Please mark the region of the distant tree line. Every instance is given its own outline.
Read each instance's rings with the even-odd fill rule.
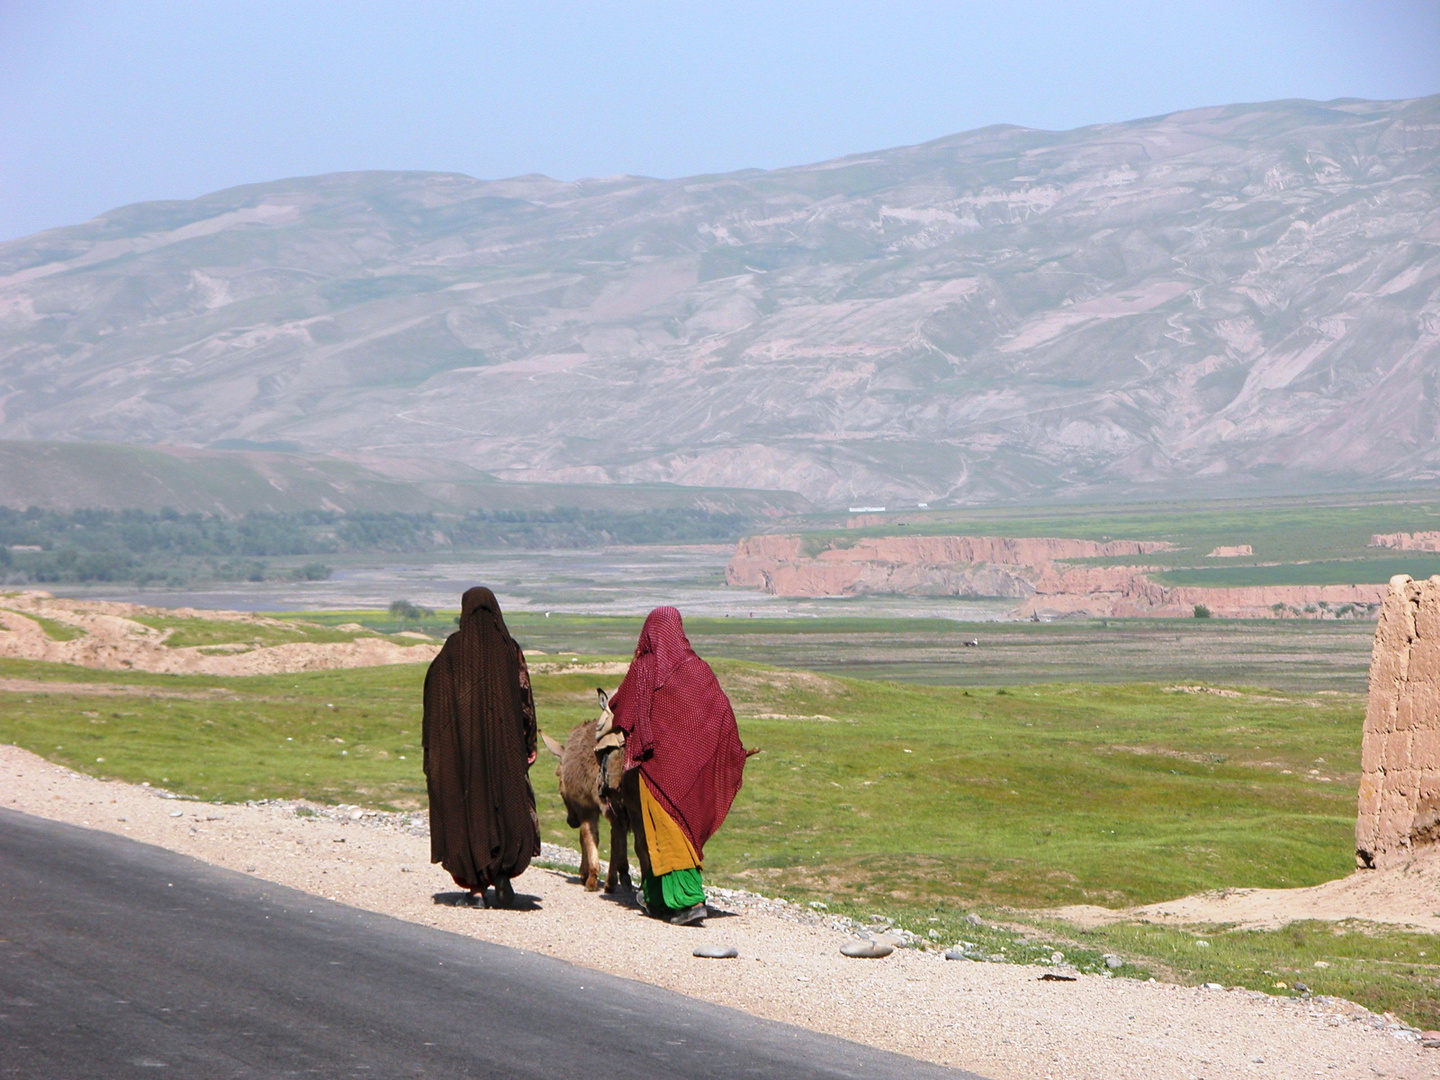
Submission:
[[[233,518],[165,509],[158,513],[96,509],[61,511],[0,508],[0,577],[6,584],[127,581],[178,584],[198,577],[219,580],[318,580],[329,576],[331,569],[320,560],[274,572],[265,559],[372,553],[419,553],[447,549],[526,548],[578,548],[620,544],[723,542],[738,538],[748,523],[743,515],[683,509],[614,512],[573,508],[526,511],[478,511],[462,516],[377,512],[252,513]]]
[[[338,546],[328,551],[410,553],[446,548],[481,549],[510,548],[544,549],[597,547],[615,544],[627,545],[726,542],[739,538],[749,522],[745,515],[686,509],[611,511],[563,507],[544,510],[508,510],[474,511],[462,517],[427,514],[385,513],[355,513],[333,516],[330,535]]]
[[[728,542],[737,539],[747,529],[748,519],[742,514],[683,509],[632,511],[608,511],[571,508],[538,511],[475,511],[455,523],[450,533],[452,543],[458,547],[582,548],[620,544],[671,544]]]
[[[154,514],[138,510],[85,509],[70,511],[22,510],[0,507],[0,542],[7,547],[39,547],[47,551],[72,550],[100,553],[124,553],[136,556],[164,554],[195,556],[240,556],[267,557],[313,553],[335,549],[316,546],[314,531],[329,525],[334,514],[248,514],[237,519],[197,513],[183,514],[169,508]]]

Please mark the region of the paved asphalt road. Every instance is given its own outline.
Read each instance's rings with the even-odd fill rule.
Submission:
[[[354,909],[115,836],[0,809],[0,1077],[39,1080],[126,1080],[133,1078],[403,1077],[670,1080],[741,1077],[978,1080],[971,1074],[940,1068],[531,954]]]

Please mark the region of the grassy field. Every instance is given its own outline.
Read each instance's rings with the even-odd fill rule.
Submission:
[[[285,620],[295,620],[305,625],[328,628],[333,628],[343,625],[357,624],[375,632],[391,634],[403,631],[423,632],[442,640],[456,629],[459,610],[429,611],[417,619],[400,619],[384,610],[359,609],[294,612],[270,612],[268,617]],[[507,625],[513,619],[507,615]]]
[[[1222,886],[1290,886],[1318,883],[1350,870],[1362,700],[1357,694],[1169,684],[1057,684],[982,688],[889,684],[717,659],[715,666],[736,705],[746,745],[761,747],[727,825],[706,849],[709,878],[861,915],[877,912],[946,944],[969,940],[976,955],[1019,960],[1046,958],[1056,948],[1084,969],[1096,969],[1103,951],[1126,956],[1124,973],[1243,985],[1274,991],[1297,980],[1433,1025],[1440,1023],[1440,974],[1427,959],[1434,937],[1365,928],[1314,927],[1272,934],[1207,931],[1208,950],[1182,929],[1124,925],[1082,932],[1025,911],[1079,901],[1119,907]],[[419,693],[423,667],[402,666],[244,678],[117,673],[19,661],[0,661],[0,676],[66,683],[116,683],[133,689],[126,697],[28,691],[0,693],[0,738],[91,774],[143,781],[207,799],[299,797],[388,808],[422,807]],[[593,714],[593,675],[536,674],[541,725],[557,736]],[[534,773],[545,839],[573,845],[547,760]],[[1013,927],[972,927],[962,917],[976,909]]]
[[[1431,934],[1379,928],[1367,924],[1308,921],[1293,923],[1281,931],[1261,932],[1218,926],[1185,929],[1149,924],[1126,923],[1084,932],[1051,920],[1034,920],[1034,929],[1073,941],[1082,953],[1101,951],[1139,959],[1139,965],[1167,980],[1197,983],[1213,982],[1291,994],[1304,987],[1314,994],[1328,994],[1368,1003],[1374,1009],[1394,1012],[1425,1028],[1434,1029],[1440,1018],[1440,942]]]
[[[1197,692],[1162,686],[1059,685],[972,690],[871,682],[717,660],[716,666],[738,709],[746,742],[766,749],[750,766],[748,790],[711,854],[721,875],[832,898],[933,900],[1032,906],[1082,901],[1119,904],[1161,899],[1220,884],[1280,886],[1320,882],[1349,868],[1361,701],[1347,694],[1295,695],[1266,690]],[[163,688],[172,697],[6,693],[0,736],[76,768],[226,801],[277,795],[410,808],[423,804],[419,757],[419,665],[241,678],[108,673],[21,661],[2,661],[0,675]],[[545,729],[557,735],[593,713],[593,675],[541,674],[535,680]],[[552,784],[540,774],[547,838],[568,839]]]
[[[1121,538],[1168,541],[1203,558],[1215,547],[1250,543],[1257,558],[1296,561],[1375,554],[1394,555],[1393,551],[1366,548],[1372,533],[1440,530],[1440,492],[1419,495],[1392,494],[1127,504],[923,511],[890,514],[873,526],[857,529],[818,528],[806,531],[807,535],[837,538],[905,533],[942,535],[955,533],[1019,536],[1060,536],[1101,540]]]
[[[1080,971],[1103,972],[1107,954],[1123,960],[1118,975],[1135,978],[1153,977],[1186,984],[1220,983],[1289,996],[1306,992],[1332,995],[1358,1001],[1377,1011],[1390,1011],[1426,1029],[1440,1021],[1440,953],[1435,935],[1360,923],[1296,922],[1279,931],[1252,931],[1223,926],[1183,927],[1127,922],[1096,929],[1081,929],[1060,920],[1010,911],[977,926],[966,920],[965,913],[949,905],[922,906],[893,904],[881,908],[901,927],[941,943],[956,943],[969,959],[1049,964],[1057,952]],[[863,917],[868,910],[841,903],[830,908]]]
[[[1271,565],[1225,565],[1175,569],[1155,575],[1155,579],[1165,584],[1213,587],[1231,587],[1285,585],[1320,585],[1385,583],[1395,575],[1406,574],[1418,580],[1440,573],[1440,556],[1422,553],[1390,554],[1384,556]]]
[[[356,632],[336,630],[330,625],[300,622],[284,626],[267,625],[260,623],[168,615],[158,616],[138,616],[133,620],[154,629],[172,631],[165,642],[171,648],[201,647],[231,644],[243,644],[262,647],[299,642],[347,642],[356,638]]]
[[[862,678],[966,686],[1001,686],[1022,683],[1087,681],[1102,682],[1193,681],[1239,683],[1291,690],[1365,690],[1374,626],[1363,621],[1075,619],[1049,623],[1011,622],[966,623],[934,618],[686,618],[687,633],[703,655]],[[598,654],[629,657],[643,618],[517,613],[507,615],[507,624],[526,649],[553,655]],[[357,623],[386,633],[403,626],[383,611],[301,612],[303,622],[330,625]],[[439,612],[422,622],[408,624],[441,639],[454,629],[454,612]]]

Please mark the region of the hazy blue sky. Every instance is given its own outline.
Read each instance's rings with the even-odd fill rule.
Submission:
[[[1248,2],[1007,3],[538,3],[348,3],[109,0],[94,2],[0,0],[0,239],[79,221],[125,202],[193,196],[235,184],[337,170],[384,169],[454,170],[486,178],[540,171],[561,178],[629,173],[663,176],[793,164],[908,143],[999,122],[1055,129],[1146,116],[1187,107],[1292,97],[1402,98],[1440,92],[1440,0],[1417,2]]]

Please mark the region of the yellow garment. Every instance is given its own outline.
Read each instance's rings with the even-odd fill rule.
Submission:
[[[685,833],[651,792],[648,782],[642,773],[640,780],[640,797],[644,834],[651,865],[651,874],[657,878],[676,870],[704,867]]]

